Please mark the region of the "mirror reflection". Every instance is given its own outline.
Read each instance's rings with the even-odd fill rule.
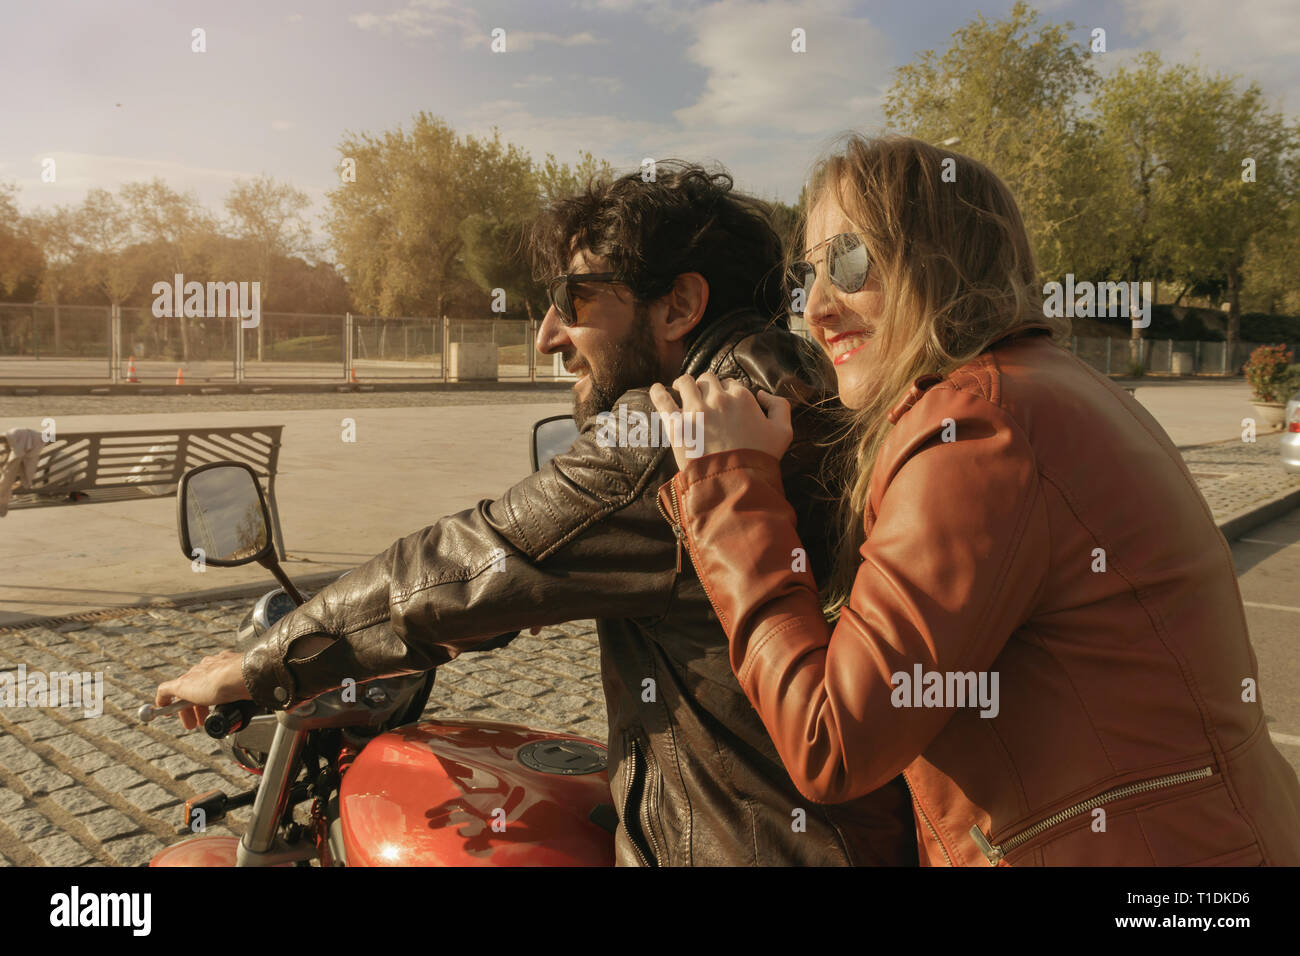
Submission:
[[[569,450],[577,439],[579,434],[576,424],[571,417],[564,418],[540,423],[534,432],[535,454],[538,469],[542,468],[552,458]]]
[[[193,475],[187,484],[185,505],[191,549],[202,548],[207,560],[228,561],[251,560],[266,549],[270,534],[269,523],[263,509],[254,477],[247,469],[231,466],[208,469]]]

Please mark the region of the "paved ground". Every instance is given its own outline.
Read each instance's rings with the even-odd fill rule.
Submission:
[[[0,708],[0,859],[19,865],[138,865],[175,838],[184,800],[213,787],[232,793],[253,783],[202,733],[184,733],[175,719],[137,726],[133,714],[161,679],[179,673],[199,655],[233,645],[233,632],[249,601],[208,602],[175,608],[124,608],[86,620],[5,630],[0,610],[0,670],[101,671],[105,676],[104,716],[87,718],[76,710]],[[496,494],[527,471],[526,428],[536,418],[565,411],[567,404],[536,404],[504,391],[484,405],[484,393],[463,394],[220,396],[182,408],[182,397],[103,399],[79,397],[0,400],[1,429],[49,413],[61,427],[161,427],[202,416],[210,424],[264,421],[268,411],[287,426],[281,500],[293,574],[351,566],[429,519]],[[159,593],[180,567],[177,592],[267,578],[261,569],[215,569],[199,584],[175,551],[175,501],[167,500],[11,512],[0,527],[0,567],[4,567],[0,609],[44,606],[57,615],[113,604],[109,597]],[[605,719],[593,622],[549,628],[538,638],[522,636],[506,649],[464,657],[440,670],[427,713],[516,721],[604,738]],[[1293,765],[1300,769],[1300,661],[1296,653],[1300,584],[1300,513],[1250,532],[1232,547],[1260,663],[1261,691],[1275,739]],[[1300,478],[1280,471],[1275,433],[1250,444],[1235,440],[1185,449],[1184,457],[1218,520],[1300,486]],[[1198,435],[1238,435],[1245,407],[1220,413],[1234,422],[1180,420]],[[1170,391],[1148,404],[1171,435],[1189,404]],[[339,419],[355,417],[361,442],[347,450],[338,444]],[[385,480],[381,497],[372,472],[378,459],[402,481]],[[212,833],[239,832],[248,811],[240,811]],[[142,566],[154,567],[155,584],[123,577]]]
[[[28,385],[81,383],[98,385],[110,383],[107,355],[91,359],[65,358],[42,358],[0,356],[0,382]],[[135,361],[136,378],[142,385],[169,385],[175,383],[179,371],[187,384],[225,384],[234,382],[232,359],[187,362],[145,359]],[[333,362],[259,362],[245,359],[245,381],[259,383],[346,382],[341,359]],[[443,382],[443,372],[438,362],[375,360],[356,358],[352,367],[359,382],[423,381]],[[571,379],[554,360],[554,356],[538,354],[535,377],[540,380]],[[497,373],[500,380],[528,380],[530,373],[525,360],[514,364],[499,364]],[[127,382],[128,365],[123,358],[121,381]]]
[[[1253,530],[1232,544],[1232,550],[1252,641],[1259,665],[1261,699],[1264,703],[1269,730],[1280,750],[1300,775],[1300,509]]]
[[[478,392],[479,401],[470,405],[447,393],[394,393],[397,397],[375,394],[191,397],[167,399],[168,413],[114,414],[117,399],[74,396],[0,400],[0,416],[9,416],[16,402],[48,401],[47,412],[0,418],[0,431],[17,425],[40,428],[40,417],[53,417],[59,431],[236,426],[284,425],[276,491],[292,576],[350,568],[387,548],[393,541],[486,498],[496,497],[528,473],[531,426],[536,420],[572,410],[567,392],[526,393],[533,401],[521,404],[518,392]],[[194,572],[180,550],[176,533],[176,498],[163,497],[130,501],[14,509],[0,521],[0,626],[34,614],[64,615],[222,586],[260,582],[266,574],[259,566]],[[263,410],[262,398],[294,400],[299,410]],[[345,418],[355,425],[354,437],[344,431]]]
[[[184,800],[216,788],[231,794],[253,787],[258,779],[240,769],[203,731],[186,732],[173,717],[140,726],[133,715],[161,680],[182,671],[201,655],[235,645],[234,631],[250,602],[142,610],[94,622],[0,631],[0,672],[25,663],[30,670],[104,672],[104,715],[87,719],[80,710],[0,708],[0,865],[143,865],[161,848],[180,839],[176,828],[184,822]],[[510,721],[586,735],[604,742],[607,729],[593,621],[546,628],[537,638],[524,634],[504,649],[464,656],[440,668],[425,714]],[[210,825],[208,834],[241,833],[250,811],[241,808],[230,816],[229,825]]]

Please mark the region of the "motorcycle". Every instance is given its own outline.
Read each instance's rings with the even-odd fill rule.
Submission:
[[[238,765],[260,778],[255,787],[236,795],[214,790],[187,801],[182,833],[201,833],[236,807],[253,806],[243,837],[199,834],[156,853],[151,866],[282,866],[613,865],[616,813],[610,802],[605,745],[588,738],[507,723],[478,720],[421,720],[435,671],[351,682],[286,710],[270,713],[247,701],[213,707],[203,729],[221,743]],[[254,640],[305,599],[278,563],[265,499],[252,468],[242,463],[219,461],[192,468],[183,477],[178,494],[178,527],[183,554],[219,568],[259,562],[281,585],[258,598],[240,625],[240,641]],[[577,433],[570,417],[557,415],[533,426],[533,469],[570,445]],[[147,721],[193,705],[178,700],[164,707],[141,707],[140,720]]]

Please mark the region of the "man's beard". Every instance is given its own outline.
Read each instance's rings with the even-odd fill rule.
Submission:
[[[659,379],[659,363],[654,336],[650,326],[648,305],[637,304],[634,311],[634,322],[625,339],[614,347],[612,356],[601,370],[589,365],[591,392],[585,400],[574,399],[574,418],[580,429],[591,418],[600,412],[612,410],[615,401],[630,389],[647,388]]]

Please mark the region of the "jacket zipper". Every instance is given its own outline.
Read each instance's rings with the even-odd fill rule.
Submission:
[[[644,773],[641,804],[639,816],[643,823],[643,834],[650,844],[651,853],[655,861],[654,865],[658,866],[658,861],[664,858],[656,839],[651,816],[652,803],[654,799],[653,795],[657,788],[653,786],[652,773],[657,777],[657,768],[648,752],[645,756],[646,767]]]
[[[685,533],[680,523],[676,484],[670,484],[669,488],[673,513],[671,517],[665,512],[661,501],[656,497],[656,504],[661,514],[671,526],[676,540],[676,572],[681,574],[682,566],[683,545],[685,540]]]
[[[637,747],[631,735],[624,733],[624,751],[627,756],[626,784],[622,804],[622,821],[624,829],[641,865],[648,867],[652,866],[641,848],[639,843],[627,825],[633,786],[636,778],[637,764]],[[637,821],[640,828],[640,815],[638,807]]]
[[[916,796],[909,779],[904,772],[902,776],[912,798],[913,803],[919,816],[940,847],[947,865],[953,866],[951,857],[937,831],[929,819]]]
[[[1206,778],[1213,774],[1213,767],[1205,767],[1197,770],[1182,772],[1112,789],[1060,811],[1032,826],[1003,840],[1000,844],[993,845],[977,826],[971,827],[970,836],[992,865],[996,865],[1014,849],[1062,822],[1105,803],[1126,798],[1137,794]]]

